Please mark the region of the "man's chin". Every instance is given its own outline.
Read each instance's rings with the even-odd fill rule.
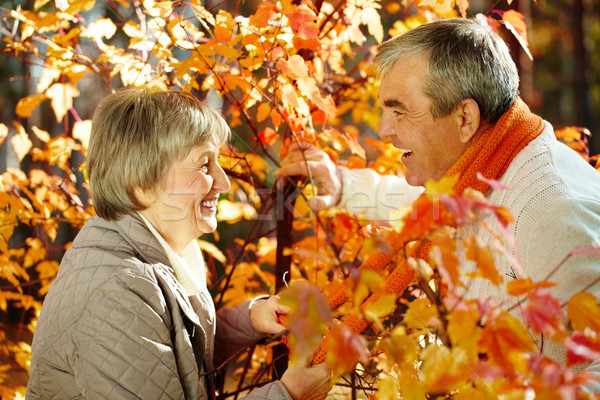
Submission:
[[[416,187],[421,186],[425,186],[425,182],[424,182],[416,176],[407,174],[406,176],[405,174],[405,178],[407,182],[410,186],[414,186]]]

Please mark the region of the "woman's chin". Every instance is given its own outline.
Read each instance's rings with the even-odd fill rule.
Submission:
[[[201,235],[204,234],[211,233],[215,231],[217,227],[217,222],[216,217],[212,217],[210,218],[206,218],[199,222],[198,227],[199,232],[200,231]]]

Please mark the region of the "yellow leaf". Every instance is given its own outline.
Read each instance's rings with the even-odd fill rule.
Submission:
[[[66,114],[73,106],[73,98],[79,96],[79,90],[73,85],[68,83],[66,84],[56,83],[49,88],[46,92],[46,95],[52,99],[51,104],[56,116],[58,122],[61,122]]]
[[[0,145],[4,141],[8,134],[8,128],[5,124],[1,123],[0,124]]]
[[[232,16],[229,12],[225,11],[222,9],[220,9],[217,15],[215,24],[223,26],[230,30],[234,30],[233,29],[236,25],[236,23]]]
[[[441,194],[446,194],[450,195],[454,193],[454,187],[458,181],[459,175],[448,176],[450,177],[445,176],[441,180],[437,181],[428,180],[426,184],[426,189],[425,193],[432,196],[435,198]]]
[[[42,242],[37,238],[27,238],[26,242],[29,247],[23,261],[23,267],[27,268],[41,260],[43,260],[46,256],[46,250]]]
[[[143,4],[147,11],[149,15],[150,15],[154,18],[165,19],[172,14],[173,8],[173,3],[170,1],[164,1],[144,0]]]
[[[380,318],[382,318],[388,315],[395,310],[396,306],[396,296],[392,294],[387,295],[382,296],[374,302],[367,305],[364,310],[364,313],[368,320],[373,321],[377,326],[381,326]]]
[[[397,380],[392,376],[388,375],[379,381],[378,386],[377,392],[375,395],[375,400],[395,400],[398,398],[399,384]]]
[[[293,79],[303,79],[308,78],[308,68],[305,63],[304,59],[299,55],[292,55],[287,62],[288,66],[288,70],[290,75]],[[279,61],[284,61],[283,59]]]
[[[376,39],[377,43],[381,43],[384,35],[383,31],[383,27],[381,21],[381,17],[378,11],[373,7],[365,7],[363,9],[362,18],[361,16],[362,23],[367,25],[368,31],[372,36]],[[376,3],[372,3],[377,5],[377,9],[381,7]]]
[[[203,240],[197,239],[197,242],[199,246],[199,248],[209,254],[223,264],[227,264],[227,260],[225,256],[219,249],[219,248],[212,243]]]
[[[407,328],[423,328],[429,326],[438,316],[437,309],[431,305],[428,299],[416,299],[410,303],[404,321]]]
[[[381,346],[385,352],[401,369],[410,368],[417,361],[420,349],[415,337],[406,333],[406,330],[403,326],[399,325],[394,328],[389,337],[382,339]]]
[[[28,154],[32,146],[32,143],[28,136],[23,127],[19,122],[13,121],[13,123],[17,129],[17,133],[11,138],[11,142],[17,155],[19,161],[22,161],[24,157]]]
[[[75,123],[73,127],[73,131],[72,135],[74,139],[78,139],[81,143],[84,151],[87,151],[90,136],[91,132],[91,120],[85,120],[83,121],[79,121]]]
[[[42,93],[46,91],[51,84],[56,81],[61,77],[62,69],[57,67],[53,67],[52,64],[43,70],[38,82],[36,86],[36,90],[38,93]],[[48,96],[43,95],[45,99]]]
[[[46,131],[39,128],[35,126],[33,126],[32,129],[33,132],[39,140],[45,143],[46,143],[51,139],[50,134]]]
[[[17,104],[15,111],[18,116],[22,118],[29,118],[34,110],[37,108],[42,101],[48,98],[45,94],[38,94],[36,95],[31,95],[20,99]]]
[[[88,25],[86,29],[83,30],[80,35],[82,37],[95,38],[93,39],[99,40],[102,38],[110,39],[116,32],[116,26],[110,19],[106,18],[101,18]]]
[[[444,346],[432,343],[422,352],[421,357],[423,361],[422,368],[426,390],[430,393],[447,393],[463,385],[469,378],[472,372],[468,362],[463,357],[463,353],[454,349],[451,350]]]
[[[256,211],[253,207],[246,203],[242,202],[232,202],[228,200],[224,199],[219,201],[218,206],[217,220],[222,221],[226,221],[229,223],[235,223],[239,221],[243,218],[248,219],[253,219],[256,215]]]
[[[400,391],[402,398],[406,399],[417,400],[425,400],[427,399],[425,391],[424,383],[417,378],[408,374],[403,373],[400,377],[399,383],[400,387]],[[397,400],[397,396],[393,398]]]
[[[51,0],[35,0],[34,5],[34,11],[37,11],[49,2]]]
[[[95,3],[95,0],[69,0],[68,5],[69,3],[69,7],[64,11],[69,14],[74,15],[82,11],[82,10],[89,11],[92,9]]]
[[[296,110],[299,114],[304,115],[309,115],[309,108],[304,99],[298,96],[295,89],[290,83],[284,85],[281,89],[281,100],[284,106],[292,110]]]
[[[466,352],[465,353],[468,359],[475,361],[478,353],[478,348],[477,344],[481,336],[481,329],[477,324],[479,320],[478,313],[474,310],[467,310],[457,309],[450,314],[448,318],[449,320],[447,331],[451,341],[455,347],[459,347]]]

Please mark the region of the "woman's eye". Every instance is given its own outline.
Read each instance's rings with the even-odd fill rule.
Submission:
[[[207,173],[209,169],[209,164],[207,163],[205,164],[204,164],[200,166],[200,170],[204,172],[205,173]]]

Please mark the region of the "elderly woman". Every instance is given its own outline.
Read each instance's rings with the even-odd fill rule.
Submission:
[[[260,301],[249,301],[216,312],[205,282],[205,269],[196,238],[216,229],[217,198],[231,186],[217,160],[221,144],[227,140],[230,130],[220,115],[189,94],[178,91],[156,91],[125,89],[109,96],[100,103],[94,115],[87,162],[91,193],[97,214],[86,223],[63,258],[58,275],[47,296],[35,331],[27,399],[196,399],[215,398],[212,381],[214,360],[283,329],[277,322],[277,313],[285,311],[274,297]],[[281,378],[250,393],[246,399],[323,399],[330,388],[329,373],[324,366],[311,367],[291,365]]]

